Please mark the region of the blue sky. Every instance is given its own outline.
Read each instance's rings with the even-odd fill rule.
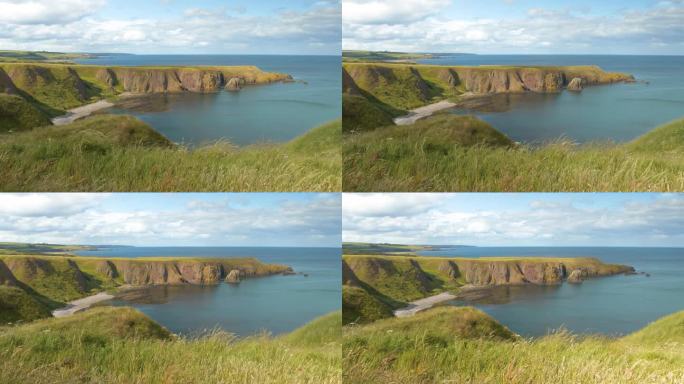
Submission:
[[[0,241],[41,242],[68,244],[113,244],[147,246],[316,246],[339,247],[341,227],[339,194],[290,193],[140,193],[95,194],[61,193],[57,194],[2,194],[0,201]]]
[[[399,3],[389,0],[343,0],[343,49],[391,50],[415,52],[462,52],[487,54],[684,54],[684,1],[680,0],[606,0],[598,1],[576,0],[548,0],[544,1],[522,0],[405,0]]]
[[[339,55],[341,43],[341,6],[339,0],[297,0],[291,1],[269,0],[250,1],[222,0],[61,0],[57,1],[39,0],[0,0],[0,49],[9,49],[166,54],[329,54]]]
[[[611,194],[602,193],[564,194],[559,193],[487,194],[424,194],[344,194],[343,199],[343,241],[386,242],[417,244],[460,244],[486,246],[684,246],[684,194],[625,193]]]

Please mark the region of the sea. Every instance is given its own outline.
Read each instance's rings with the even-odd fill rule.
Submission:
[[[175,333],[191,336],[197,336],[219,329],[244,337],[265,332],[275,335],[290,332],[318,317],[340,309],[341,299],[340,248],[258,247],[99,247],[95,250],[76,252],[82,256],[121,257],[131,258],[160,256],[175,257],[205,257],[212,258],[235,257],[255,257],[265,263],[285,264],[292,267],[299,274],[286,276],[282,275],[245,279],[238,285],[222,284],[210,286],[182,285],[178,286],[158,286],[136,289],[104,304],[109,305],[134,307]]]
[[[274,143],[288,141],[322,124],[341,117],[341,93],[340,56],[268,55],[118,55],[114,54],[76,60],[80,64],[119,66],[191,66],[204,65],[215,66],[254,65],[265,71],[273,71],[292,75],[296,82],[244,87],[240,92],[221,91],[209,94],[185,93],[179,94],[153,95],[127,100],[122,105],[103,111],[109,113],[134,115],[150,125],[172,141],[190,146],[199,146],[220,141],[241,146],[260,143]]]
[[[435,58],[418,60],[419,63],[439,65],[500,65],[533,66],[596,65],[607,71],[622,72],[634,75],[638,82],[627,84],[615,84],[586,87],[579,93],[565,91],[557,94],[537,94],[533,93],[501,95],[496,96],[488,103],[473,109],[453,109],[452,113],[476,115],[516,141],[535,144],[564,139],[580,143],[591,142],[624,142],[632,140],[661,125],[684,116],[684,56],[592,55],[492,55],[440,54]]]
[[[470,301],[454,300],[446,305],[472,305],[482,310],[518,334],[530,337],[540,336],[563,329],[580,334],[602,334],[612,336],[624,335],[638,330],[661,317],[684,310],[684,248],[574,247],[440,247],[439,249],[419,252],[423,256],[477,257],[492,256],[541,257],[595,257],[604,262],[631,265],[640,273],[635,275],[624,275],[587,279],[581,284],[563,284],[559,286],[535,286],[501,287],[493,289],[490,295]]]

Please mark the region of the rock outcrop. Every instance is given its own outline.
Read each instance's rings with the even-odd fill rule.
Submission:
[[[568,283],[579,284],[583,283],[583,271],[579,269],[575,269],[568,275],[567,280]]]
[[[226,277],[225,280],[226,283],[238,284],[241,281],[240,276],[240,271],[238,270],[231,270]]]
[[[367,93],[379,101],[399,109],[409,109],[424,105],[440,96],[445,97],[466,93],[481,95],[504,93],[521,93],[525,92],[552,93],[560,92],[565,88],[572,90],[579,90],[586,85],[606,84],[618,82],[634,82],[633,75],[606,72],[596,66],[536,67],[474,66],[468,67],[460,66],[456,67],[424,65],[378,63],[344,63],[343,68],[343,91],[352,94]]]
[[[533,284],[538,285],[559,285],[566,279],[571,282],[588,277],[596,277],[630,273],[634,271],[633,267],[623,265],[605,264],[594,258],[556,259],[550,258],[546,260],[535,259],[527,260],[523,258],[513,260],[507,259],[497,260],[489,259],[447,258],[442,259],[413,257],[359,256],[348,255],[343,258],[343,281],[345,285],[358,286],[366,284],[380,291],[391,292],[385,287],[395,283],[391,279],[399,279],[404,286],[411,285],[414,292],[429,292],[432,287],[453,281],[459,284],[468,284],[474,286],[489,286]],[[435,283],[435,278],[439,279],[442,283]],[[425,271],[436,271],[431,273]]]
[[[101,66],[37,63],[0,63],[0,92],[27,95],[39,102],[56,109],[69,109],[83,104],[95,98],[109,96],[120,92],[143,93],[166,93],[189,92],[204,93],[217,92],[223,89],[237,90],[246,85],[253,85],[292,81],[292,76],[285,74],[265,72],[254,66],[178,67],[109,67]]]
[[[583,89],[583,82],[582,78],[575,77],[569,82],[567,86],[567,90],[577,92],[581,92]]]
[[[67,296],[75,298],[79,297],[98,287],[125,284],[133,286],[187,284],[208,285],[238,279],[288,273],[293,270],[289,266],[274,264],[264,264],[253,258],[213,259],[192,259],[184,260],[180,258],[175,260],[150,258],[140,259],[67,257],[53,256],[0,256],[0,285],[23,286],[31,287],[39,293],[47,296],[54,295],[56,287],[65,294],[50,298],[62,300]],[[49,288],[44,285],[46,278],[53,282]]]
[[[239,91],[245,83],[244,79],[236,77],[233,77],[226,83],[225,88],[226,90],[231,91]]]

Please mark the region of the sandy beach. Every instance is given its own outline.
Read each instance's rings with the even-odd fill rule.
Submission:
[[[94,103],[89,104],[79,107],[68,110],[67,114],[60,116],[56,117],[51,120],[54,125],[62,125],[70,123],[78,119],[88,116],[94,112],[99,110],[108,108],[114,106],[113,103],[106,100],[101,100]]]
[[[398,309],[393,312],[396,317],[403,317],[412,316],[421,311],[426,310],[432,307],[436,304],[443,302],[452,300],[458,297],[448,292],[446,292],[436,295],[410,302],[408,306],[400,309]]]
[[[455,107],[458,104],[445,100],[435,103],[411,110],[409,111],[410,113],[406,115],[398,117],[393,120],[395,124],[400,125],[407,125],[415,123],[417,120],[428,117],[438,111]]]
[[[114,296],[105,292],[102,292],[95,295],[90,296],[80,299],[69,302],[67,306],[53,311],[52,314],[55,317],[63,317],[72,315],[76,313],[87,309],[94,304],[114,298]]]

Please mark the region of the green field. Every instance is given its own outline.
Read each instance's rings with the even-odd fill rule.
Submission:
[[[343,187],[345,191],[519,191],[568,191],[684,191],[684,120],[678,120],[662,126],[631,142],[623,144],[605,143],[590,143],[578,145],[562,140],[537,147],[515,144],[488,124],[473,117],[444,114],[421,120],[412,125],[383,127],[372,130],[345,133],[343,139]]]
[[[342,55],[343,61],[347,62],[375,62],[403,60],[410,60],[432,58],[433,54],[423,53],[407,53],[401,52],[381,51],[383,52],[375,51],[351,50],[343,50]]]
[[[579,384],[633,384],[684,383],[684,311],[663,318],[630,335],[614,338],[596,335],[575,335],[562,330],[541,338],[525,339],[516,335],[484,313],[471,307],[443,307],[429,310],[411,317],[380,320],[367,325],[344,326],[343,349],[344,383],[374,383],[417,384],[440,383],[469,384],[475,383],[490,384],[568,383]]]
[[[218,330],[197,338],[180,338],[172,334],[133,308],[100,307],[70,317],[39,320],[23,325],[0,328],[0,382],[45,384],[66,383],[199,383],[257,383],[330,384],[341,383],[341,317],[339,311],[317,319],[290,334],[274,337],[266,334],[240,339],[227,332]]]

